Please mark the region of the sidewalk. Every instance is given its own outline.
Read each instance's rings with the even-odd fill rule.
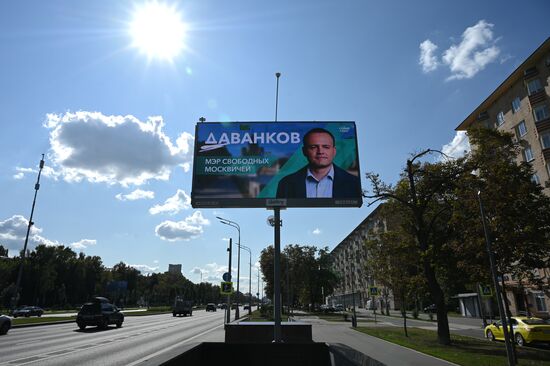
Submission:
[[[427,355],[408,348],[404,347],[361,333],[350,328],[350,323],[342,323],[330,322],[318,319],[300,319],[299,321],[313,324],[312,325],[313,340],[317,342],[336,343],[340,343],[350,347],[388,366],[456,366],[456,364]]]

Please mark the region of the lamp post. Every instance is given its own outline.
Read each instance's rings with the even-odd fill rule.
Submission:
[[[227,249],[228,253],[228,265],[229,281],[231,281],[231,274],[232,270],[231,269],[232,249],[232,238],[229,239],[229,244]],[[230,319],[231,301],[231,296],[229,293],[227,296],[226,321],[226,323],[230,323]]]
[[[235,298],[236,302],[236,307],[235,320],[239,319],[239,290],[240,268],[240,247],[241,249],[240,240],[240,226],[236,222],[216,216],[217,219],[223,224],[225,224],[233,227],[237,229],[238,233],[238,244],[237,242],[238,250],[238,255],[237,278],[237,289]]]
[[[486,242],[486,248],[488,253],[492,277],[496,295],[499,313],[502,324],[508,361],[509,366],[516,365],[511,342],[509,337],[507,319],[502,303],[503,299],[498,281],[493,251],[489,232],[487,227],[483,204],[481,197],[481,190],[478,190],[477,197],[480,209],[480,213]]]
[[[42,154],[42,158],[39,164],[39,170],[36,184],[35,185],[35,191],[29,220],[24,245],[23,251],[21,257],[21,261],[16,282],[15,290],[14,294],[12,298],[12,309],[16,310],[15,309],[19,300],[19,295],[21,280],[28,242],[30,232],[32,225],[34,225],[33,219],[33,215],[35,207],[37,195],[38,191],[40,187],[40,179],[42,170],[44,166],[44,154]]]
[[[243,245],[240,245],[240,247],[244,250],[248,251],[249,255],[249,315],[251,315],[252,300],[251,285],[251,252],[250,248]]]

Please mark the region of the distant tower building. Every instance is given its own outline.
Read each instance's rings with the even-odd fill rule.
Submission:
[[[180,264],[169,264],[168,271],[169,273],[173,274],[177,274],[181,275],[182,273],[182,265]]]

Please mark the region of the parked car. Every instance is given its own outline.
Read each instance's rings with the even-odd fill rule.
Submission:
[[[79,328],[83,331],[88,326],[96,326],[100,328],[106,328],[111,324],[115,324],[118,329],[122,326],[124,319],[124,315],[117,307],[110,303],[108,299],[101,297],[97,297],[91,302],[85,303],[77,314],[76,322]]]
[[[11,320],[8,316],[2,315],[0,315],[0,335],[4,335],[7,334],[7,333],[11,327]]]
[[[340,312],[345,310],[344,306],[341,304],[336,304],[334,308],[334,311]]]
[[[523,346],[526,344],[534,342],[550,342],[550,324],[543,319],[532,317],[512,317],[512,327],[514,331],[514,339],[519,346]],[[488,325],[485,329],[485,336],[492,341],[499,340],[504,340],[504,334],[501,320]]]
[[[247,305],[244,305],[243,310],[249,310],[250,309],[250,305],[249,304],[245,304]]]
[[[21,317],[25,317],[36,316],[41,317],[44,311],[42,308],[35,306],[23,306],[23,307],[16,309],[11,312],[11,314],[14,318]]]
[[[437,310],[437,308],[435,304],[431,304],[427,306],[422,310],[426,313],[435,313]]]
[[[217,311],[216,304],[212,303],[208,303],[206,306],[206,312],[212,311],[215,312]]]
[[[219,305],[218,303],[218,308],[221,309],[227,309],[227,304],[225,303],[220,303]]]

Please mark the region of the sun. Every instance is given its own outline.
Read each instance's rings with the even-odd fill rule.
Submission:
[[[157,59],[171,61],[180,54],[185,47],[185,43],[187,28],[186,24],[182,20],[181,15],[176,8],[156,1],[151,1],[137,7],[134,12],[132,20],[130,24],[129,31],[133,41],[132,46],[136,48],[142,53],[146,54],[149,59]]]

